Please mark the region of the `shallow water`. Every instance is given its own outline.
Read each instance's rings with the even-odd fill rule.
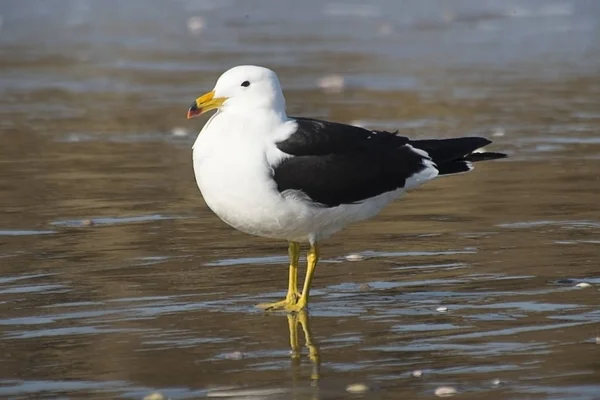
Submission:
[[[600,334],[600,214],[598,207],[600,156],[600,57],[597,1],[455,1],[444,6],[432,1],[351,3],[310,1],[290,6],[276,1],[93,1],[29,0],[0,4],[0,398],[140,398],[157,391],[173,399],[220,397],[240,399],[433,398],[438,387],[453,386],[461,399],[600,399],[600,373],[597,338]],[[286,244],[236,233],[208,211],[194,183],[189,149],[204,120],[184,120],[191,99],[209,89],[222,70],[243,63],[262,63],[279,71],[291,113],[399,131],[419,138],[480,134],[494,139],[493,150],[508,152],[510,159],[478,165],[472,174],[436,180],[387,208],[377,219],[351,227],[323,244],[323,260],[317,272],[309,314],[263,314],[252,305],[283,296],[287,280]],[[341,91],[319,89],[319,80],[335,73],[345,78]],[[347,386],[364,383],[369,392],[348,394]]]

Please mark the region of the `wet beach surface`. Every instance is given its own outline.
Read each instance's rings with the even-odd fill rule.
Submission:
[[[93,1],[29,0],[0,3],[0,398],[109,398],[140,399],[155,391],[173,399],[216,397],[239,399],[435,398],[439,387],[450,386],[464,399],[600,399],[600,210],[600,60],[599,3],[592,1],[455,1],[443,7],[434,1],[356,3],[311,1],[290,6],[274,1]],[[229,228],[208,210],[194,182],[190,147],[206,118],[185,121],[188,103],[209,89],[223,69],[246,63],[262,64],[278,71],[286,92],[289,113],[399,131],[418,138],[480,134],[495,141],[490,150],[507,152],[509,160],[479,164],[473,173],[436,180],[389,206],[378,218],[349,228],[323,243],[309,313],[295,316],[258,311],[253,304],[283,297],[287,282],[286,243],[247,236]]]

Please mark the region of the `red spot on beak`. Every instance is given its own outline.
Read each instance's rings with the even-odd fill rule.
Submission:
[[[201,114],[201,110],[197,105],[195,101],[190,107],[188,110],[187,115],[187,119],[189,119],[197,116]]]

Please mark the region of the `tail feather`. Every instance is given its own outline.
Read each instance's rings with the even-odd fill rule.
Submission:
[[[487,139],[479,137],[464,137],[462,138],[421,140],[410,141],[411,145],[426,152],[436,165],[440,175],[447,175],[467,172],[473,169],[471,162],[475,162],[505,158],[506,154],[495,152],[478,152],[475,151],[493,142]]]

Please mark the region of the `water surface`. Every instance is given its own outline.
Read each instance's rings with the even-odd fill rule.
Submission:
[[[599,4],[595,1],[437,1],[297,2],[294,6],[274,1],[108,1],[27,0],[0,3],[0,325],[0,398],[140,398],[157,391],[173,399],[220,397],[241,399],[434,398],[437,387],[452,386],[463,399],[600,399],[599,347],[600,215],[598,208],[600,157],[600,87]],[[376,128],[393,129],[417,138],[478,134],[494,139],[493,150],[509,153],[509,160],[479,165],[474,173],[437,180],[389,206],[378,218],[349,228],[323,244],[323,260],[316,274],[310,313],[293,316],[258,311],[253,304],[283,297],[287,280],[286,243],[246,236],[229,228],[207,209],[194,183],[190,145],[206,119],[184,120],[189,102],[211,88],[221,71],[244,62],[267,65],[280,73],[291,115],[319,117]],[[334,74],[344,78],[341,90],[319,89],[319,81]],[[368,386],[367,393],[349,394],[345,389],[354,383]]]

